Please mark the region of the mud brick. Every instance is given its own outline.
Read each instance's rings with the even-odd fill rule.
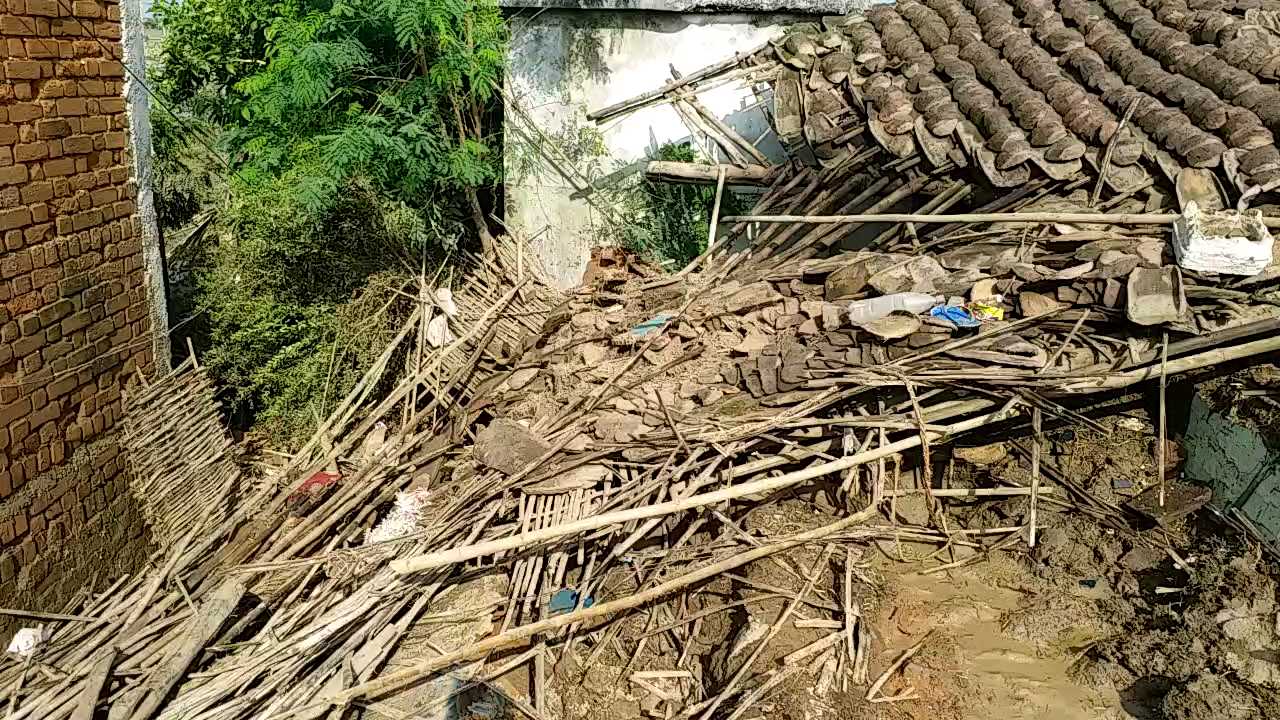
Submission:
[[[70,316],[61,321],[61,330],[63,335],[67,336],[90,325],[91,321],[91,313],[86,310],[82,310]]]
[[[27,60],[12,60],[4,62],[3,66],[5,75],[8,80],[37,80],[41,78],[42,74],[42,63],[37,61]]]
[[[31,401],[30,397],[26,397],[5,405],[0,405],[0,426],[8,426],[18,420],[26,417],[31,411]]]
[[[757,368],[760,374],[762,392],[766,395],[776,394],[779,390],[778,385],[779,375],[779,371],[781,364],[781,359],[773,355],[767,355],[761,354],[757,360]]]
[[[721,368],[721,374],[725,382],[731,385],[737,386],[740,381],[740,373],[738,363],[725,363]]]
[[[22,335],[33,335],[40,331],[43,326],[38,314],[30,314],[19,319],[17,324]],[[14,337],[5,337],[5,342],[12,341]]]
[[[852,331],[830,332],[826,337],[827,342],[834,346],[841,347],[852,347],[855,343],[855,337]]]
[[[63,299],[52,304],[41,310],[38,316],[42,327],[47,327],[61,319],[72,313],[74,309],[74,305],[71,301]]]
[[[6,231],[12,229],[21,228],[31,223],[31,214],[29,208],[23,207],[6,210],[0,210],[0,231]],[[4,184],[1,180],[0,184]]]
[[[743,381],[752,396],[758,398],[764,395],[763,385],[758,371],[744,367],[743,370]]]
[[[775,329],[780,330],[798,326],[805,322],[807,318],[801,314],[797,313],[795,314],[783,315],[777,318],[774,324]]]

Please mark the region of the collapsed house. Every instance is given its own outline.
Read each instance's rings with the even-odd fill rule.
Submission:
[[[1271,546],[1236,515],[1223,528],[1249,550],[1230,562],[1191,557],[1185,517],[1207,503],[1206,493],[1177,481],[1180,458],[1164,427],[1166,382],[1259,362],[1280,347],[1274,250],[1264,217],[1226,210],[1265,203],[1280,172],[1273,141],[1271,10],[1264,5],[927,1],[895,4],[797,29],[772,46],[692,74],[597,115],[602,118],[650,102],[682,101],[723,73],[771,84],[777,129],[796,157],[779,167],[734,166],[658,168],[672,177],[724,183],[730,175],[766,186],[751,216],[713,218],[709,251],[680,273],[662,274],[622,248],[598,248],[578,289],[559,292],[516,237],[494,258],[467,258],[467,282],[456,288],[411,287],[396,338],[302,448],[278,464],[242,473],[224,436],[210,427],[212,401],[195,359],[129,402],[135,489],[165,533],[151,569],[86,591],[62,613],[26,613],[49,624],[0,666],[8,718],[302,718],[458,716],[736,718],[784,709],[813,717],[851,717],[870,708],[930,701],[911,662],[935,633],[904,626],[905,645],[889,647],[873,560],[884,542],[935,545],[921,572],[946,574],[1009,554],[1050,568],[1065,564],[1069,588],[1140,587],[1138,575],[1163,562],[1183,577],[1249,576],[1250,591],[1187,599],[1186,613],[1210,642],[1167,639],[1162,654],[1189,648],[1187,664],[1095,637],[1085,658],[1103,679],[1161,674],[1173,683],[1150,702],[1169,717],[1192,718],[1204,698],[1230,697],[1244,717],[1259,717],[1280,688],[1273,586],[1256,567]],[[1130,434],[1139,462],[1123,493],[1074,468],[1057,448],[1071,427],[1111,442],[1121,431],[1105,417],[1140,399],[1140,385],[1161,408]],[[1070,544],[1086,527],[1103,530],[1088,548]],[[937,214],[959,208],[982,213],[979,223]]]

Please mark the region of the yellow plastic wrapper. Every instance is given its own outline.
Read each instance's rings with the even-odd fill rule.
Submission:
[[[982,320],[1004,320],[1004,310],[1000,307],[979,302],[969,303],[968,308],[975,318]]]

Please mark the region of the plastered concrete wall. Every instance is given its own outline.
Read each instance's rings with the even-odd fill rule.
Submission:
[[[1216,411],[1196,393],[1192,397],[1185,438],[1186,462],[1184,471],[1188,479],[1211,487],[1214,492],[1214,504],[1223,509],[1237,507],[1273,542],[1280,542],[1280,452],[1270,447],[1262,435],[1248,423],[1232,419]]]
[[[543,10],[511,17],[511,46],[506,81],[509,102],[506,111],[506,222],[532,240],[536,253],[563,288],[578,284],[592,246],[617,240],[626,215],[611,218],[608,186],[625,185],[641,168],[638,162],[652,155],[665,143],[689,140],[691,131],[670,104],[650,106],[598,125],[586,119],[586,114],[654,88],[672,79],[670,68],[687,74],[778,37],[798,16],[746,14],[694,14],[618,11]],[[770,130],[766,117],[751,89],[737,82],[698,93],[702,103],[751,142]],[[589,182],[609,177],[592,199],[580,196],[581,180]],[[768,155],[781,159],[781,146],[769,135],[758,147]]]
[[[0,25],[0,266],[0,605],[56,610],[84,584],[96,578],[100,590],[107,579],[135,567],[149,552],[143,521],[127,491],[119,430],[124,386],[155,367],[150,286],[159,280],[144,270],[144,240],[136,212],[135,168],[130,158],[120,6],[112,0],[7,0]]]

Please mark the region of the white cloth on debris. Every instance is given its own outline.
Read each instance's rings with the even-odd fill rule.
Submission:
[[[451,317],[456,316],[458,312],[458,308],[454,300],[450,288],[441,287],[435,290],[433,294],[437,305],[446,316]]]
[[[427,329],[426,337],[428,341],[433,347],[440,348],[453,342],[455,337],[448,327],[448,319],[446,315],[437,315],[430,320]]]
[[[30,657],[35,651],[48,637],[48,632],[42,627],[37,628],[25,627],[18,630],[12,639],[7,649],[8,652],[24,657]]]
[[[400,538],[417,531],[426,492],[419,492],[402,492],[397,494],[393,508],[382,521],[366,533],[365,544],[371,544]]]

